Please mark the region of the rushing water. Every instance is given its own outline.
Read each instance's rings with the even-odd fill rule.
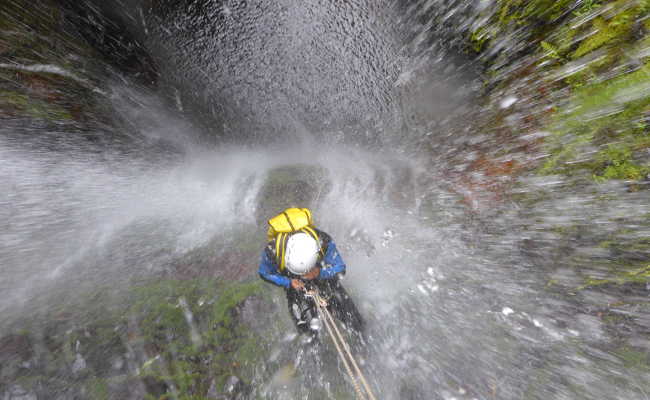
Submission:
[[[498,201],[484,192],[489,187],[458,184],[458,159],[470,163],[478,157],[473,145],[485,139],[480,132],[468,131],[481,109],[476,101],[481,89],[480,65],[459,53],[456,33],[482,21],[474,19],[486,2],[426,1],[403,4],[384,1],[206,1],[123,8],[161,69],[160,93],[152,93],[125,80],[114,80],[106,94],[113,111],[135,131],[138,138],[89,140],[22,121],[0,127],[0,218],[3,222],[0,252],[3,321],[9,324],[17,314],[36,315],[53,291],[66,296],[100,285],[119,286],[134,276],[165,272],[177,260],[238,225],[253,226],[258,222],[259,195],[270,171],[279,166],[302,164],[324,171],[313,205],[317,225],[334,237],[349,267],[345,282],[368,321],[368,339],[362,355],[365,371],[379,399],[647,399],[650,391],[647,291],[636,288],[628,293],[585,290],[575,294],[550,287],[578,288],[584,281],[571,262],[617,258],[597,247],[590,233],[625,231],[629,238],[643,238],[648,232],[638,218],[650,211],[646,193],[629,191],[620,183],[584,187],[558,177],[524,177],[517,182],[517,193],[545,193],[532,205]],[[276,399],[335,397],[346,384],[329,348],[326,352],[295,350],[295,343],[281,336],[273,340],[276,351],[254,381],[254,394]],[[635,306],[613,309],[633,321],[617,330],[607,326],[598,311],[623,300]],[[279,359],[295,361],[299,372],[288,384],[276,385],[273,378]],[[198,106],[212,120],[207,141],[186,108]],[[646,360],[633,365],[619,353],[621,338],[636,349],[644,348]],[[584,230],[585,241],[566,242],[550,229],[559,225]],[[503,109],[527,101],[505,96],[497,100]],[[234,243],[218,240],[222,257]],[[241,260],[254,275],[256,258]],[[507,149],[515,157],[540,157]],[[521,114],[539,112],[533,102]],[[173,113],[161,98],[173,98]]]

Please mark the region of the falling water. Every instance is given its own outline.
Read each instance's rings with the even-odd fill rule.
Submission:
[[[319,171],[311,204],[318,227],[332,234],[349,268],[344,282],[367,320],[367,340],[361,351],[363,366],[380,399],[646,399],[650,393],[648,359],[650,321],[646,287],[626,290],[583,287],[586,278],[607,277],[608,262],[626,262],[630,257],[597,246],[607,232],[638,241],[648,237],[647,215],[650,211],[647,193],[619,182],[586,185],[565,176],[468,171],[468,166],[486,158],[482,146],[497,148],[502,159],[526,163],[549,156],[541,149],[520,148],[550,134],[542,131],[521,136],[518,143],[499,143],[477,124],[493,108],[513,111],[502,124],[515,126],[550,107],[545,102],[495,90],[488,105],[481,96],[486,87],[482,61],[463,53],[462,32],[487,22],[490,1],[253,1],[142,2],[123,6],[117,14],[159,67],[155,89],[110,66],[110,77],[97,77],[91,68],[70,71],[58,65],[27,65],[1,60],[0,68],[60,74],[94,88],[117,123],[103,125],[90,132],[10,117],[0,128],[0,242],[2,331],[18,329],[25,320],[48,315],[57,301],[74,303],[81,294],[108,286],[117,299],[123,288],[143,277],[176,275],[180,264],[190,259],[213,276],[243,279],[255,276],[258,251],[236,253],[242,234],[261,250],[264,244],[264,188],[277,167],[296,166]],[[348,387],[329,346],[298,348],[292,335],[267,338],[273,351],[256,369],[251,398],[339,398]],[[497,58],[506,71],[525,61],[517,31],[493,47],[511,49],[512,59]],[[620,94],[618,105],[644,97],[643,87]],[[597,59],[580,60],[560,72],[572,75]],[[278,372],[289,362],[297,371],[278,385]],[[594,110],[593,119],[616,111],[616,104]],[[189,325],[194,320],[184,299],[180,306]],[[561,228],[580,232],[567,244]],[[6,382],[5,398],[16,398],[15,387]],[[608,325],[602,313],[624,321]],[[647,261],[647,250],[638,249],[636,256]],[[291,329],[282,313],[277,323]],[[78,7],[101,8],[96,1]],[[243,258],[225,262],[232,252]],[[520,88],[534,84],[521,77]],[[272,293],[282,303],[279,289]]]

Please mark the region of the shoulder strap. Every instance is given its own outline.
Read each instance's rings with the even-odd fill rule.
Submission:
[[[299,231],[301,231],[308,234],[314,238],[317,242],[319,244],[319,248],[320,258],[322,259],[325,255],[325,250],[323,245],[323,241],[316,229],[310,226],[306,226]]]
[[[282,213],[286,219],[286,220],[290,227],[291,231],[295,231],[296,230],[286,210],[282,212]]]
[[[276,251],[276,263],[280,271],[284,270],[286,265],[285,258],[286,247],[286,243],[290,234],[288,233],[279,233],[276,237],[275,247]]]

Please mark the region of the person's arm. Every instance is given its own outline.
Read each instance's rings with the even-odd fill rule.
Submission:
[[[327,249],[326,253],[323,259],[323,268],[321,268],[318,278],[321,279],[330,279],[334,278],[338,274],[345,274],[346,266],[341,257],[339,253],[333,240],[330,240]]]
[[[280,275],[274,261],[270,258],[266,249],[263,250],[260,264],[258,272],[261,278],[278,286],[289,288],[291,284],[291,280],[287,277]]]

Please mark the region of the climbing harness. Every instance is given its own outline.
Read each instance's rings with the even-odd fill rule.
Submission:
[[[317,290],[306,291],[306,296],[312,298],[316,306],[318,313],[326,328],[337,350],[339,356],[351,381],[357,395],[358,399],[365,400],[377,400],[372,392],[364,376],[350,350],[350,347],[339,330],[336,322],[327,307],[327,301],[320,296]],[[359,385],[359,380],[365,391],[364,393]]]

